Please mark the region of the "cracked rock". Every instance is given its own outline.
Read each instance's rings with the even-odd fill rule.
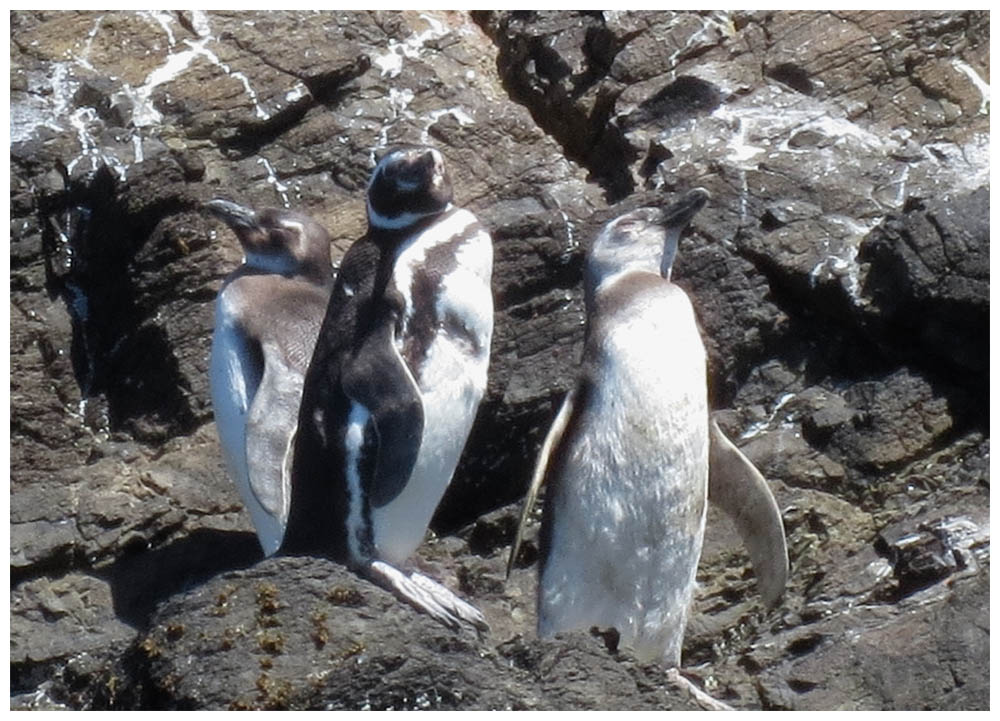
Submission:
[[[686,672],[709,693],[740,709],[982,709],[989,704],[989,377],[989,14],[983,11],[208,12],[19,10],[11,13],[10,276],[11,705],[15,708],[434,708],[627,709],[690,708],[670,688],[659,665],[640,666],[587,630],[540,642],[534,635],[537,545],[531,540],[507,582],[506,557],[539,446],[575,374],[585,332],[581,277],[586,252],[601,224],[635,206],[662,204],[697,184],[713,198],[681,240],[674,278],[692,299],[707,351],[709,396],[718,422],[771,481],[788,535],[792,574],[779,607],[762,608],[746,553],[726,519],[712,510],[683,655]],[[495,328],[487,393],[455,477],[412,564],[481,607],[493,630],[482,639],[452,634],[327,560],[262,557],[249,520],[222,466],[209,398],[208,369],[215,294],[243,255],[234,238],[197,210],[211,197],[307,212],[330,230],[334,263],[365,230],[364,189],[379,152],[397,142],[433,143],[447,159],[459,203],[476,213],[494,237]]]

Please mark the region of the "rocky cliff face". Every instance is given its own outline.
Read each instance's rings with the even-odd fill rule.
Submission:
[[[717,419],[771,481],[784,516],[793,570],[784,602],[767,612],[755,594],[747,556],[724,519],[712,513],[683,664],[711,693],[739,708],[987,708],[989,683],[989,35],[985,12],[893,13],[299,13],[14,12],[11,16],[11,694],[16,708],[690,708],[664,684],[662,668],[643,667],[584,632],[540,643],[534,636],[532,542],[506,586],[502,569],[536,450],[571,379],[582,341],[581,262],[597,226],[609,217],[701,184],[714,198],[682,243],[674,277],[692,296],[710,355],[710,392]],[[400,141],[433,143],[449,160],[458,201],[478,214],[495,235],[497,320],[489,390],[458,473],[415,563],[480,606],[493,628],[486,638],[451,633],[323,559],[261,559],[249,522],[221,465],[206,386],[213,300],[220,280],[241,258],[235,238],[196,209],[211,196],[310,212],[330,230],[338,258],[364,227],[363,187],[378,148]]]

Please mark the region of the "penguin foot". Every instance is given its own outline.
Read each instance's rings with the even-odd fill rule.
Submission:
[[[417,572],[413,572],[409,575],[410,580],[421,588],[435,599],[437,603],[448,609],[452,615],[473,626],[480,633],[489,632],[489,627],[482,613],[475,607],[460,598],[447,588],[432,579]]]
[[[690,680],[683,676],[677,668],[671,668],[667,670],[667,680],[682,692],[686,694],[700,707],[704,710],[717,711],[735,711],[735,709],[727,704],[714,698],[700,688]]]
[[[457,630],[462,622],[471,624],[480,635],[490,629],[480,611],[470,604],[462,600],[451,591],[426,576],[415,572],[408,575],[384,561],[372,561],[367,568],[367,575],[369,579],[392,593],[418,610],[427,614],[450,629]]]

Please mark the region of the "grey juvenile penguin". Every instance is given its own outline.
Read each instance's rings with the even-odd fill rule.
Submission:
[[[431,517],[450,482],[485,389],[493,322],[491,237],[472,213],[452,205],[452,189],[441,154],[429,147],[401,146],[386,152],[373,171],[367,190],[368,233],[352,245],[342,262],[305,383],[296,442],[292,505],[283,550],[290,553],[322,553],[345,563],[447,625],[455,627],[461,619],[485,629],[483,615],[442,586],[419,574],[399,570],[423,539]]]
[[[603,227],[588,257],[585,274],[586,342],[579,374],[542,446],[509,562],[515,558],[527,518],[543,479],[549,483],[540,539],[538,634],[544,638],[560,631],[596,626],[615,628],[640,661],[658,660],[669,668],[679,666],[683,635],[701,551],[708,496],[732,516],[751,552],[763,596],[771,604],[781,595],[787,573],[787,557],[780,514],[765,480],[709,419],[706,383],[706,357],[689,298],[669,280],[680,234],[709,198],[707,191],[696,188],[667,209],[641,208],[617,218]]]
[[[237,236],[245,253],[244,262],[224,280],[216,302],[210,377],[213,408],[226,465],[251,516],[265,555],[271,555],[280,547],[287,521],[290,498],[291,442],[296,428],[303,380],[333,285],[329,236],[312,218],[286,210],[266,209],[258,212],[219,198],[206,204],[206,209],[227,224]]]

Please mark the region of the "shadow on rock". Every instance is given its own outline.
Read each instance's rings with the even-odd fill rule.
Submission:
[[[111,587],[115,613],[122,620],[137,628],[144,628],[155,609],[163,601],[179,592],[189,590],[225,572],[247,568],[261,560],[261,551],[254,534],[218,531],[205,529],[155,550],[127,555],[108,567],[102,575]]]

